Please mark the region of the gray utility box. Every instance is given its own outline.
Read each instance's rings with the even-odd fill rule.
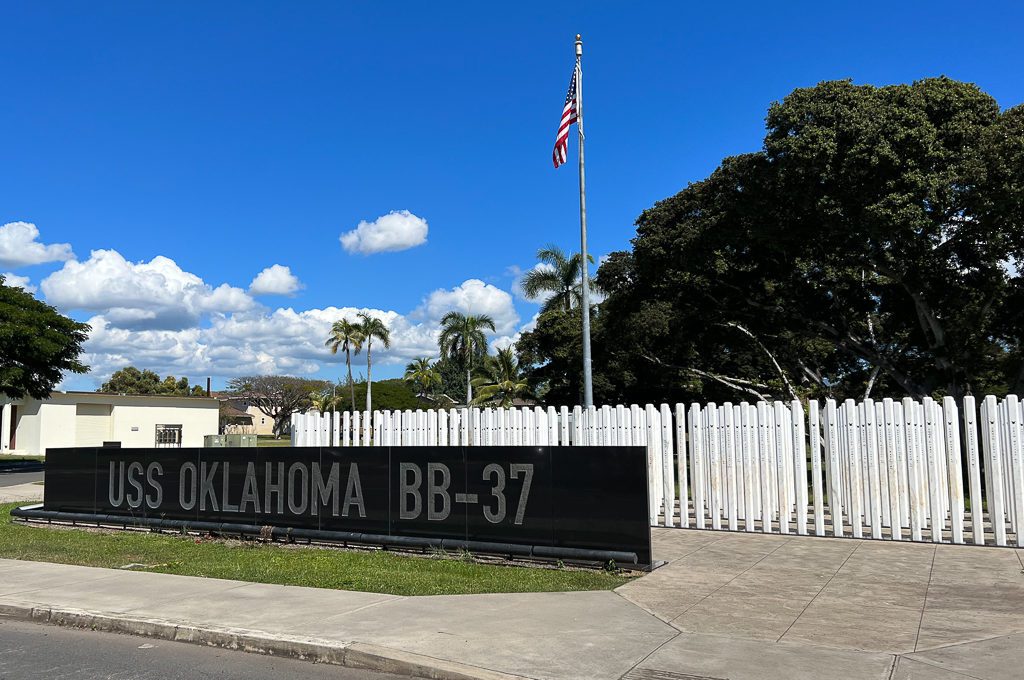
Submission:
[[[226,437],[226,446],[231,447],[257,447],[257,435],[253,434],[228,434]]]
[[[222,448],[227,446],[226,435],[208,435],[204,436],[204,448]]]

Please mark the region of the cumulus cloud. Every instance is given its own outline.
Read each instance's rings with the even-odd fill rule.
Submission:
[[[93,327],[85,346],[85,361],[91,366],[93,379],[99,381],[129,363],[165,374],[229,378],[249,374],[335,375],[342,376],[344,358],[331,354],[324,344],[332,324],[341,318],[357,322],[360,311],[379,317],[391,330],[391,346],[388,350],[376,344],[373,350],[374,366],[402,365],[420,356],[437,356],[438,321],[443,314],[454,309],[468,313],[487,313],[494,316],[499,332],[494,343],[514,342],[522,331],[532,328],[535,319],[519,329],[510,294],[473,278],[456,287],[434,291],[410,314],[372,308],[332,307],[297,310],[290,307],[272,309],[255,307],[237,312],[211,314],[202,325],[178,328],[161,328],[141,323],[126,324],[123,315],[130,307],[106,310],[87,321]],[[356,373],[365,372],[364,355],[360,355],[353,367]]]
[[[304,287],[296,276],[291,272],[290,267],[276,264],[264,269],[254,278],[249,287],[249,294],[254,295],[279,295],[290,296]]]
[[[457,287],[450,289],[440,289],[430,293],[413,315],[436,325],[448,311],[457,311],[467,314],[488,314],[495,320],[496,334],[509,334],[519,320],[519,316],[515,309],[512,297],[508,292],[477,279],[469,279]]]
[[[372,222],[361,221],[355,229],[340,235],[340,241],[345,250],[350,253],[371,254],[383,252],[391,252],[404,250],[421,245],[427,241],[428,225],[426,220],[413,214],[406,210],[391,212],[378,218]]]
[[[114,250],[95,250],[85,262],[71,261],[42,281],[40,285],[49,303],[66,310],[102,311],[105,323],[124,328],[140,330],[175,330],[197,325],[202,314],[243,312],[253,308],[256,304],[244,290],[225,284],[213,288],[196,275],[182,270],[173,260],[162,256],[155,257],[149,262],[131,263]]]
[[[516,330],[514,334],[495,337],[489,344],[490,350],[495,353],[498,349],[504,349],[510,347],[514,347],[520,339],[523,333],[534,330],[540,315],[538,312],[525,324]]]
[[[536,298],[531,298],[527,297],[523,289],[522,284],[523,278],[529,273],[533,271],[555,271],[554,266],[548,263],[538,262],[528,269],[524,270],[517,265],[512,265],[506,269],[506,273],[513,277],[512,290],[514,296],[525,301],[541,304],[554,294],[552,293],[543,293]]]
[[[9,272],[1,274],[5,280],[5,284],[12,287],[18,287],[23,288],[26,292],[33,293],[37,291],[36,287],[30,284],[30,279],[25,276],[20,276]]]
[[[164,374],[229,377],[251,374],[309,375],[335,364],[341,376],[343,357],[331,354],[324,344],[332,324],[343,318],[356,322],[358,312],[366,312],[382,319],[391,331],[391,348],[373,347],[374,366],[397,364],[401,365],[421,356],[434,356],[437,352],[437,327],[426,323],[417,323],[394,311],[363,308],[328,308],[298,311],[284,308],[212,316],[208,327],[173,330],[126,328],[112,322],[107,315],[97,315],[88,320],[92,330],[84,347],[84,360],[91,366],[94,379],[101,380],[129,363]],[[352,369],[359,374],[364,355],[360,355]]]
[[[69,243],[48,245],[38,242],[39,231],[35,224],[17,221],[0,225],[0,266],[17,267],[52,262],[67,261],[74,258],[74,254]]]

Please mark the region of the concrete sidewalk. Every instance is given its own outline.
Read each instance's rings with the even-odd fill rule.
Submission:
[[[43,486],[35,483],[27,483],[7,486],[0,486],[0,503],[21,502],[41,502],[43,499]]]
[[[433,678],[698,678],[759,679],[1020,678],[1024,660],[1024,567],[1017,550],[655,529],[655,555],[670,564],[613,592],[403,597],[4,560],[0,560],[0,614],[282,654]]]

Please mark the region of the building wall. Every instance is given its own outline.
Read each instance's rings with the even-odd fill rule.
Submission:
[[[29,404],[35,407],[40,416],[40,429],[36,436],[36,442],[42,442],[34,453],[43,453],[42,446],[51,448],[72,447],[77,445],[76,406],[74,402],[67,402],[51,403],[32,400]],[[18,448],[24,448],[19,433],[18,438]]]
[[[244,410],[253,417],[253,425],[252,429],[256,435],[273,435],[273,430],[274,420],[254,406],[249,406]]]
[[[182,425],[182,447],[202,447],[204,436],[218,433],[219,425],[219,408],[216,401],[208,402],[204,400],[182,400],[178,404],[163,406],[154,406],[138,403],[115,403],[112,414],[113,422],[112,441],[121,441],[123,447],[153,447],[155,443],[156,425]]]
[[[161,397],[142,395],[110,395],[87,393],[54,393],[47,401],[29,400],[16,401],[15,452],[33,454],[45,453],[46,449],[100,444],[104,441],[119,441],[123,447],[155,447],[157,425],[182,425],[182,447],[202,447],[205,435],[218,434],[219,406],[216,400],[203,398]],[[103,429],[97,419],[108,408],[108,427]],[[83,426],[80,434],[78,425],[81,419]],[[87,417],[92,421],[88,426],[84,422]]]

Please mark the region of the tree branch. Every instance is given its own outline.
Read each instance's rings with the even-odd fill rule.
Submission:
[[[772,399],[770,394],[763,394],[755,390],[754,387],[759,387],[765,389],[769,388],[769,386],[751,381],[733,377],[719,375],[697,369],[690,367],[683,367],[665,363],[658,359],[641,353],[640,356],[649,361],[661,366],[695,374],[718,382],[734,390],[755,396],[760,400],[766,401]]]
[[[783,369],[772,353],[768,349],[761,340],[745,327],[735,322],[727,322],[723,325],[735,328],[746,335],[754,341],[770,359],[775,368],[782,380],[790,397],[794,400],[799,400],[788,377]]]

